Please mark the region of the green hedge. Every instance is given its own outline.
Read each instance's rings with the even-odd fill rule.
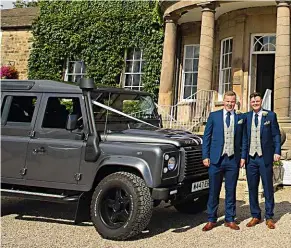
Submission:
[[[96,83],[113,86],[119,86],[119,77],[124,67],[124,53],[126,49],[135,47],[143,49],[144,57],[146,61],[142,80],[145,90],[157,96],[158,90],[161,66],[163,37],[164,37],[162,21],[158,1],[127,1],[39,1],[40,14],[33,26],[33,33],[34,39],[33,48],[29,60],[29,78],[38,79],[46,79],[61,80],[63,73],[65,62],[68,57],[81,59],[85,62],[87,75],[94,78]]]

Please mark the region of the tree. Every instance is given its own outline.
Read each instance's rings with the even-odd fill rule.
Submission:
[[[32,1],[24,0],[16,0],[16,2],[13,2],[13,7],[16,8],[23,8],[32,7],[36,7],[38,4],[37,0],[30,0]]]

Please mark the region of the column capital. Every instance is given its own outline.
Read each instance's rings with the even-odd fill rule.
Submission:
[[[278,7],[289,7],[291,3],[291,0],[276,0],[277,6]]]
[[[203,9],[200,11],[205,12],[215,12],[215,9],[220,6],[219,5],[216,1],[205,1],[207,2],[203,2],[196,5],[199,6]]]
[[[164,19],[165,23],[174,23],[176,24],[179,18],[179,15],[175,14],[168,14],[164,16]]]

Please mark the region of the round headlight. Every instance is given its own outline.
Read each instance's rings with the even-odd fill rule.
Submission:
[[[176,161],[175,157],[170,157],[168,161],[168,167],[169,171],[171,171],[175,169],[176,165]]]

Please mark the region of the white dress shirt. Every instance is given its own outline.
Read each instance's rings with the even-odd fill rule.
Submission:
[[[261,125],[262,114],[263,110],[261,108],[260,111],[257,113],[258,115],[258,127],[262,126]],[[253,111],[253,122],[255,119],[255,115],[256,113]]]
[[[234,110],[230,111],[228,111],[225,109],[223,109],[224,122],[226,122],[227,112],[230,112],[231,113],[230,118],[230,122],[234,122]]]

